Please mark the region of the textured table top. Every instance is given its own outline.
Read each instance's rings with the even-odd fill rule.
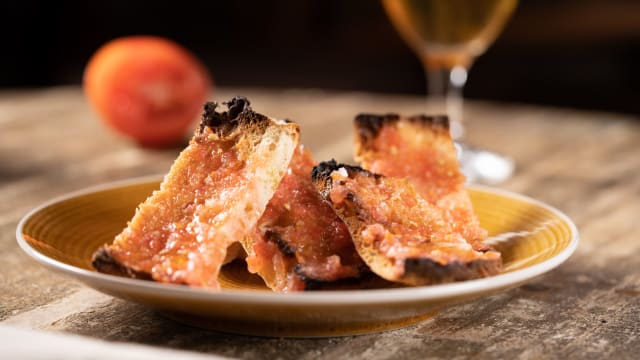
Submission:
[[[25,328],[58,333],[76,341],[79,335],[89,338],[127,343],[113,346],[115,350],[141,344],[152,346],[151,354],[164,349],[182,350],[248,359],[331,359],[343,357],[356,359],[477,357],[484,358],[634,358],[640,351],[640,137],[640,119],[631,116],[509,104],[468,102],[466,110],[468,142],[512,156],[517,164],[516,175],[500,187],[534,197],[567,213],[577,224],[582,239],[577,251],[566,263],[550,273],[523,286],[490,297],[442,311],[437,316],[409,328],[375,334],[334,338],[306,339],[261,338],[218,333],[188,327],[166,319],[148,308],[98,293],[73,280],[48,271],[23,254],[17,246],[14,233],[18,220],[30,209],[55,196],[108,181],[166,172],[179,150],[144,150],[106,130],[89,108],[78,87],[0,93],[0,328],[5,334],[15,328],[14,336],[2,337],[0,343],[20,336]],[[221,89],[214,98],[224,100],[237,93],[250,97],[254,110],[301,123],[303,141],[314,153],[317,159],[351,160],[351,120],[357,112],[423,112],[423,98],[360,93],[336,93],[308,90]],[[85,347],[72,345],[68,351],[82,351]]]

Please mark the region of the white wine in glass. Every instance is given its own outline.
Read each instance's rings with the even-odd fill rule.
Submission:
[[[467,73],[475,58],[483,53],[497,37],[517,5],[517,0],[382,0],[385,9],[394,26],[407,43],[419,57],[424,67],[427,78],[431,112],[445,112],[451,120],[451,132],[454,139],[460,142],[463,132],[462,122],[463,114],[462,90],[467,80]],[[480,151],[461,146],[461,166],[469,180],[493,183],[503,181],[511,175],[513,164],[510,159],[485,151]]]

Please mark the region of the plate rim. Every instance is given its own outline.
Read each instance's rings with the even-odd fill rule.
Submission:
[[[234,289],[214,290],[128,278],[105,274],[81,268],[56,260],[41,253],[29,245],[23,235],[24,225],[31,217],[48,206],[76,197],[110,189],[147,183],[154,181],[161,181],[164,175],[156,174],[103,183],[57,196],[35,207],[21,218],[16,228],[17,243],[24,252],[41,265],[56,272],[71,276],[91,287],[97,283],[110,287],[126,288],[138,293],[169,298],[182,297],[192,300],[244,304],[281,305],[295,305],[304,306],[315,305],[328,306],[389,304],[422,301],[429,301],[468,296],[516,286],[550,271],[566,261],[575,251],[579,242],[579,233],[575,224],[566,214],[554,207],[534,198],[507,190],[476,184],[466,186],[471,189],[513,198],[542,207],[560,218],[569,226],[571,237],[568,245],[556,255],[540,263],[518,270],[485,278],[444,284],[390,289],[334,290],[312,292],[303,292],[283,293],[264,291]]]

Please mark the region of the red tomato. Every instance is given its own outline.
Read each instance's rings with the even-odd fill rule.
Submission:
[[[167,39],[149,36],[132,36],[112,40],[100,48],[91,58],[85,70],[83,84],[85,93],[91,104],[104,121],[115,130],[134,139],[143,146],[156,147],[175,145],[184,139],[185,133],[200,113],[203,104],[210,94],[213,83],[208,72],[193,54],[179,45]]]

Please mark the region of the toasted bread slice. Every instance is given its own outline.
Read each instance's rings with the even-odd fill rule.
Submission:
[[[244,239],[243,244],[248,254],[246,259],[249,271],[259,274],[273,291],[287,292],[313,289],[326,286],[338,280],[358,277],[368,269],[355,250],[348,228],[336,214],[331,206],[321,198],[311,181],[311,171],[315,163],[310,152],[300,145],[294,154],[286,174],[251,235]]]
[[[253,229],[284,175],[299,140],[299,129],[296,124],[272,119],[251,110],[247,98],[237,97],[226,103],[229,111],[216,113],[217,103],[207,103],[200,126],[188,146],[175,161],[158,190],[139,206],[133,218],[111,244],[103,246],[95,254],[93,264],[98,271],[121,274],[126,276],[149,277],[156,281],[214,288],[219,288],[217,277],[229,247],[243,238]]]
[[[443,219],[442,212],[439,208],[425,200],[408,179],[389,178],[370,172],[358,167],[338,164],[334,161],[321,163],[313,169],[312,179],[317,189],[333,207],[349,228],[357,251],[373,272],[385,279],[410,285],[422,285],[480,278],[498,273],[501,266],[500,254],[494,251],[477,251]]]
[[[445,220],[452,225],[454,231],[459,233],[478,250],[485,251],[491,249],[483,243],[487,236],[487,232],[480,225],[465,187],[465,177],[460,171],[455,147],[449,133],[449,125],[447,116],[425,116],[401,117],[395,114],[379,115],[362,114],[357,116],[354,123],[355,129],[355,157],[364,169],[390,177],[407,178],[427,201],[441,209]]]

